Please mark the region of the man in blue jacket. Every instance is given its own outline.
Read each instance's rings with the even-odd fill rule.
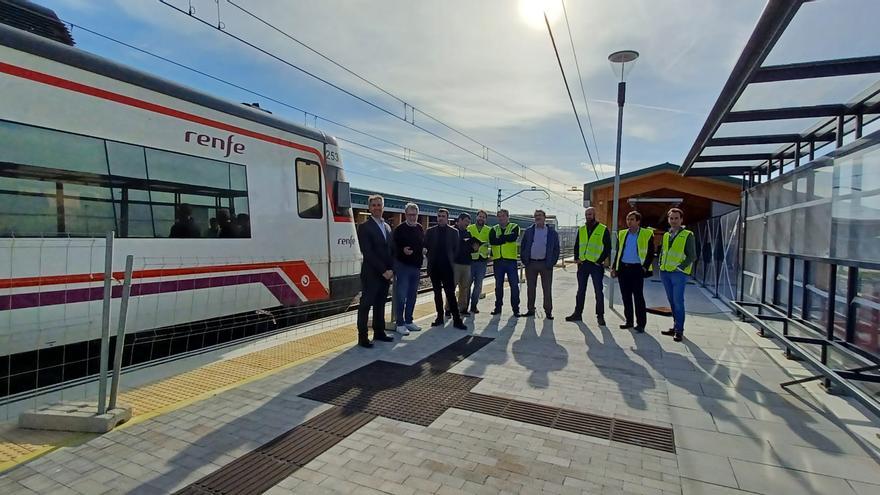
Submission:
[[[552,320],[552,281],[553,269],[559,259],[560,251],[559,238],[557,232],[546,225],[546,213],[540,209],[535,211],[534,216],[535,223],[525,231],[521,246],[521,260],[525,268],[527,285],[527,312],[518,316],[526,317],[535,316],[535,304],[537,279],[540,274],[543,293],[543,306],[547,319]]]

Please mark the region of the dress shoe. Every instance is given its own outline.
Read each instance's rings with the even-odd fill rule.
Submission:
[[[431,324],[432,327],[441,326],[444,324],[444,320],[440,318],[436,318]]]
[[[454,322],[453,327],[460,330],[468,330],[468,328],[461,320]]]
[[[674,336],[673,340],[676,342],[681,342],[683,339],[683,335],[678,334]]]
[[[619,326],[620,329],[629,329],[633,328],[633,325],[630,323],[626,323]]]
[[[373,341],[375,342],[376,341],[391,342],[394,340],[391,336],[382,334],[384,335],[374,335]]]
[[[475,315],[480,313],[480,311],[475,307],[473,307],[470,312]]]
[[[467,311],[464,311],[459,314],[463,317],[468,316],[472,315],[471,314],[471,313]]]
[[[645,327],[641,326],[637,326],[633,329],[637,332],[640,333],[644,333],[645,331]]]
[[[531,317],[535,316],[535,312],[533,311],[527,311],[529,312],[519,314],[516,316],[521,317]]]
[[[670,336],[674,336],[675,334],[675,330],[673,329],[668,329],[670,330],[662,331],[661,334],[663,335]]]
[[[545,315],[545,319],[549,320],[553,320],[555,318],[552,315],[552,313],[546,313]]]
[[[494,309],[491,313],[490,311],[490,315],[497,315],[501,314],[501,309]]]
[[[368,340],[359,340],[358,342],[358,346],[366,348],[372,348],[373,346],[373,344]]]
[[[575,322],[582,321],[582,317],[579,315],[574,314],[567,316],[564,320],[570,322]]]

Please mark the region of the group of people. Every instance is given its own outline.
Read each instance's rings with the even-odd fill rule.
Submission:
[[[637,211],[630,211],[626,217],[627,229],[618,232],[616,255],[611,265],[610,277],[617,278],[624,306],[624,322],[619,328],[644,332],[647,322],[647,315],[644,294],[644,279],[652,276],[655,256],[654,231],[641,226],[642,215]],[[661,333],[672,337],[677,343],[683,340],[685,315],[684,294],[686,284],[691,275],[696,257],[696,245],[693,233],[683,227],[683,210],[672,207],[667,214],[667,221],[670,227],[669,231],[663,234],[660,252],[660,275],[673,315],[673,327]],[[587,285],[591,279],[595,294],[597,324],[605,327],[604,312],[604,264],[611,254],[611,237],[607,225],[597,222],[594,208],[590,207],[585,210],[586,225],[580,226],[574,244],[575,257],[578,267],[577,275],[578,287],[574,312],[565,319],[569,321],[581,321]]]
[[[520,241],[520,226],[510,222],[509,212],[503,208],[497,212],[498,225],[486,226],[487,213],[480,209],[473,224],[469,213],[460,213],[451,226],[448,209],[438,209],[436,225],[426,230],[418,221],[419,206],[409,202],[404,209],[405,221],[393,229],[383,219],[384,199],[379,194],[368,197],[370,218],[358,226],[358,239],[363,258],[361,273],[362,290],[357,322],[359,346],[372,347],[367,326],[371,310],[374,341],[394,341],[386,332],[384,309],[390,286],[394,280],[395,332],[404,336],[421,329],[413,320],[421,269],[425,261],[433,289],[437,316],[431,326],[442,326],[451,315],[454,329],[468,330],[463,318],[480,312],[478,306],[488,262],[492,261],[495,279],[495,305],[490,314],[498,315],[502,313],[505,278],[510,289],[510,305],[514,316],[528,318],[536,315],[537,279],[541,278],[545,318],[553,320],[552,286],[553,270],[560,257],[560,241],[557,231],[546,225],[546,212],[535,210],[534,224],[525,230]],[[620,328],[644,332],[647,321],[644,293],[644,279],[652,276],[655,255],[653,230],[641,227],[641,213],[632,210],[626,217],[627,229],[618,232],[616,255],[611,262],[611,277],[617,278],[623,300],[625,321]],[[579,227],[574,243],[578,287],[574,312],[565,319],[570,322],[581,321],[588,282],[592,280],[596,298],[596,322],[604,327],[604,271],[612,252],[611,233],[606,225],[598,222],[594,208],[586,208],[586,224]],[[684,330],[684,289],[696,258],[694,234],[682,227],[683,211],[673,207],[666,216],[671,228],[663,237],[660,253],[661,278],[673,312],[674,326],[663,333],[681,342]],[[519,262],[524,266],[527,288],[527,312],[520,313]]]
[[[204,234],[194,219],[192,206],[184,203],[177,206],[175,214],[175,222],[170,229],[169,238],[251,238],[250,218],[248,214],[240,213],[233,219],[230,210],[226,208],[217,208],[217,216],[209,218],[209,225]]]

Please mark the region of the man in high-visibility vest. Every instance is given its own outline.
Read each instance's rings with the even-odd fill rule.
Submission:
[[[514,315],[519,315],[520,296],[519,292],[518,265],[518,246],[517,242],[520,232],[519,226],[509,222],[509,212],[505,209],[500,209],[497,214],[499,223],[490,231],[489,240],[493,254],[493,268],[496,282],[495,293],[496,297],[494,310],[490,314],[495,315],[500,314],[503,303],[504,285],[504,279],[506,274],[511,293],[511,304]]]
[[[635,310],[635,331],[644,332],[647,320],[647,316],[644,295],[644,279],[652,276],[652,265],[654,257],[653,230],[641,227],[641,214],[636,211],[632,211],[626,215],[627,229],[618,232],[618,241],[616,257],[611,272],[612,278],[617,276],[624,305],[625,323],[619,327],[625,329],[633,328],[634,308]]]
[[[573,313],[565,318],[568,322],[582,321],[582,316],[588,280],[592,278],[596,301],[595,308],[598,326],[605,326],[603,281],[604,277],[604,262],[609,257],[611,249],[611,239],[609,230],[606,225],[597,222],[595,209],[590,207],[585,210],[586,225],[580,226],[574,244],[574,253],[577,266],[577,273],[578,289],[576,295],[576,305]]]
[[[480,241],[480,246],[478,251],[471,253],[472,262],[471,267],[472,286],[470,290],[470,312],[477,315],[479,312],[477,305],[482,292],[482,285],[487,269],[487,264],[490,257],[490,251],[489,236],[492,228],[486,225],[487,213],[483,210],[478,210],[476,217],[476,222],[468,226],[467,230],[471,235],[472,238]]]
[[[660,259],[660,277],[665,289],[672,310],[674,323],[673,328],[660,333],[674,337],[674,341],[679,342],[683,340],[685,315],[684,294],[687,282],[691,275],[696,255],[696,245],[693,232],[682,227],[683,217],[683,211],[678,208],[671,208],[667,214],[667,220],[671,229],[663,236]]]

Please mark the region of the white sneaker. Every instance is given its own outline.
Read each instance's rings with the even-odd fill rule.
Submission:
[[[417,332],[422,330],[422,328],[414,323],[407,323],[405,326],[408,330],[413,332]]]
[[[410,333],[406,326],[396,326],[396,332],[401,335],[405,336],[410,334]]]

